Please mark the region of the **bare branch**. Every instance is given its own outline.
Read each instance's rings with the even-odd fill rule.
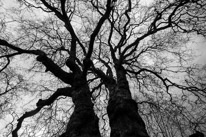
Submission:
[[[65,25],[66,28],[70,33],[72,37],[72,40],[71,47],[73,47],[73,49],[76,49],[76,42],[78,42],[80,46],[81,46],[84,53],[85,55],[86,53],[85,49],[84,47],[78,38],[70,22],[70,20],[67,15],[65,9],[65,2],[67,1],[63,0],[61,2],[61,6],[63,15],[55,8],[48,4],[45,0],[41,0],[44,5],[49,9],[54,12],[57,17],[66,24]]]
[[[102,17],[100,19],[96,27],[91,35],[90,40],[88,52],[86,57],[88,60],[91,56],[93,51],[93,47],[95,39],[95,38],[99,32],[104,22],[108,17],[109,19],[110,12],[112,11],[113,7],[112,5],[111,7],[111,0],[107,0],[107,7],[106,11]]]
[[[200,88],[194,86],[190,86],[188,87],[183,85],[177,84],[173,82],[167,78],[164,78],[157,73],[151,70],[144,68],[140,69],[140,70],[136,72],[128,70],[125,71],[129,71],[127,72],[132,73],[136,75],[139,75],[140,73],[145,71],[146,72],[152,73],[153,74],[161,80],[166,88],[166,92],[171,95],[168,91],[169,89],[169,87],[173,86],[183,90],[186,90],[192,92],[203,91],[201,92],[206,93],[206,91],[205,87],[204,89],[200,89]],[[206,94],[205,95],[201,94],[204,96],[206,96]]]
[[[53,74],[64,82],[68,84],[72,84],[73,76],[71,73],[68,73],[63,70],[49,58],[45,55],[47,54],[40,50],[25,50],[8,43],[7,41],[3,40],[0,39],[0,45],[2,45],[10,48],[16,51],[20,54],[27,53],[25,54],[29,54],[38,55],[37,60],[38,61],[39,61],[46,67],[46,71],[49,71],[53,73]]]
[[[1,69],[0,70],[1,73],[5,68],[8,68],[6,67],[10,64],[10,60],[7,56],[7,62],[5,66]]]
[[[162,30],[164,30],[168,28],[173,27],[172,24],[174,23],[173,20],[172,20],[176,13],[178,9],[190,2],[191,1],[183,1],[185,0],[181,1],[176,5],[173,3],[168,6],[165,7],[162,11],[162,12],[156,12],[156,15],[149,28],[150,28],[146,33],[139,37],[132,43],[125,48],[122,53],[120,57],[121,59],[122,60],[131,55],[136,49],[139,44],[139,42],[145,38]],[[156,26],[156,22],[161,19],[162,19],[163,12],[167,12],[165,11],[170,9],[169,8],[173,7],[174,5],[175,7],[176,8],[172,9],[172,12],[168,15],[167,22],[165,25],[161,25],[158,27]],[[128,53],[126,52],[130,49],[133,49]]]
[[[57,91],[47,99],[45,100],[41,100],[41,99],[37,102],[36,106],[37,104],[37,108],[28,112],[25,113],[17,120],[18,122],[16,127],[15,130],[12,131],[12,136],[14,137],[18,137],[18,131],[21,127],[24,120],[25,119],[29,117],[34,116],[36,114],[45,106],[51,105],[59,96],[64,96],[71,97],[72,92],[72,88],[68,87],[64,88],[61,88],[57,89]]]
[[[62,88],[56,89],[58,90],[47,99],[45,100],[40,99],[37,103],[36,106],[38,107],[42,107],[47,105],[47,106],[53,103],[59,96],[63,96],[72,97],[72,91],[73,91],[71,87],[64,87],[66,88]]]

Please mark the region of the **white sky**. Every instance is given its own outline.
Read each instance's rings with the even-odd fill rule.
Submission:
[[[205,39],[201,37],[197,37],[197,39],[192,43],[192,47],[193,47],[197,50],[197,54],[201,55],[196,59],[195,58],[196,63],[205,64],[206,64],[206,39]],[[3,4],[3,7],[9,8],[18,6],[17,1],[18,0],[0,0],[0,4]],[[152,1],[154,0],[140,0],[141,3],[147,5]],[[5,10],[2,10],[1,6],[0,9],[0,15],[2,11],[3,12]],[[41,16],[43,13],[44,12],[41,12]]]
[[[196,53],[200,56],[195,59],[195,63],[198,63],[203,65],[206,64],[206,39],[201,37],[197,37],[197,39],[193,40],[192,45],[191,47],[195,49],[194,50],[198,51]],[[0,0],[0,4],[3,4],[3,7],[9,8],[18,6],[17,1],[18,0]],[[140,0],[141,4],[143,4],[147,5],[153,1],[154,0]],[[2,12],[2,8],[0,8],[0,12]]]
[[[198,47],[197,48],[197,52],[200,56],[196,59],[196,62],[202,64],[206,64],[206,38],[202,38],[200,37],[196,39],[196,43],[194,43],[194,46]]]

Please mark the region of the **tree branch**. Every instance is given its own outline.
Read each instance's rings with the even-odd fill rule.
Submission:
[[[17,134],[18,131],[21,127],[22,123],[24,120],[24,119],[32,116],[38,113],[41,109],[41,107],[40,107],[38,108],[37,108],[31,111],[24,113],[23,116],[21,116],[18,120],[17,119],[18,123],[15,130],[12,131],[12,136],[14,137],[18,137],[18,132]]]
[[[51,105],[59,96],[64,96],[71,97],[72,92],[72,88],[68,87],[64,87],[66,88],[61,88],[57,89],[57,91],[47,99],[45,100],[41,100],[41,99],[37,102],[36,106],[37,104],[37,108],[28,112],[26,112],[17,120],[18,122],[16,127],[15,130],[12,131],[12,136],[14,137],[18,137],[18,131],[21,127],[24,120],[25,119],[29,117],[34,116],[36,114],[45,106]]]
[[[110,12],[112,11],[113,7],[112,5],[111,7],[111,0],[107,0],[107,8],[105,13],[100,19],[96,27],[90,37],[90,40],[88,52],[86,56],[86,57],[88,60],[91,56],[93,51],[93,47],[95,39],[95,38],[99,32],[104,22],[108,17],[109,19]]]
[[[68,17],[67,16],[65,8],[65,4],[66,0],[60,0],[61,2],[61,7],[62,13],[64,17]]]
[[[44,52],[43,52],[37,57],[37,61],[41,62],[46,68],[46,71],[50,71],[51,72],[57,77],[64,82],[68,84],[72,84],[73,82],[73,75],[72,73],[68,73],[63,70],[49,58],[48,58]]]
[[[16,51],[20,54],[26,53],[29,54],[38,55],[37,57],[37,61],[41,62],[46,68],[46,70],[51,72],[57,77],[64,82],[68,84],[72,84],[73,80],[73,74],[69,73],[68,73],[63,70],[49,58],[45,55],[47,54],[40,50],[28,50],[22,49],[11,44],[4,40],[0,39],[0,45],[8,47],[11,49],[15,50]]]
[[[70,87],[64,87],[66,88],[62,88],[56,89],[58,90],[47,99],[45,100],[39,99],[39,100],[36,105],[37,107],[41,107],[52,104],[59,96],[63,96],[72,97],[72,88]]]
[[[93,51],[93,47],[95,39],[95,38],[99,32],[104,22],[107,18],[109,18],[110,13],[113,7],[112,5],[111,7],[111,0],[107,0],[107,4],[106,8],[107,7],[106,11],[102,17],[100,19],[96,27],[90,37],[90,41],[88,51],[85,58],[83,62],[84,67],[83,70],[83,75],[85,78],[88,69],[92,66],[93,63],[92,62],[90,59]]]
[[[65,26],[67,30],[68,30],[72,37],[72,42],[71,44],[73,45],[71,45],[72,47],[77,44],[72,44],[75,43],[76,43],[76,40],[78,42],[82,49],[84,54],[86,54],[86,51],[84,47],[80,41],[75,33],[73,28],[67,15],[65,9],[65,2],[66,2],[65,0],[61,0],[61,6],[62,14],[55,8],[48,4],[45,0],[41,0],[44,5],[53,12],[54,12],[57,17],[66,24],[65,25]]]
[[[134,52],[136,51],[137,46],[141,40],[145,38],[162,30],[166,30],[168,28],[172,27],[172,24],[174,24],[172,20],[172,19],[175,15],[175,14],[179,8],[180,8],[190,2],[190,1],[185,0],[181,0],[177,5],[173,4],[177,2],[172,3],[168,6],[165,7],[162,11],[163,12],[156,12],[156,15],[153,21],[152,21],[148,31],[146,31],[148,32],[139,37],[132,43],[125,48],[122,53],[120,57],[121,59],[122,60],[123,60],[129,56]],[[166,10],[171,10],[171,13],[168,15],[167,22],[165,25],[158,25],[161,27],[156,26],[157,21],[163,18],[163,13],[165,12],[166,14]],[[133,48],[129,53],[126,52],[130,49]],[[173,8],[175,9],[172,9],[174,5],[175,6],[177,6]]]
[[[202,91],[204,93],[206,93],[206,89],[205,88],[203,89],[197,88],[199,87],[192,86],[188,87],[183,85],[177,84],[166,78],[164,78],[155,72],[151,70],[143,68],[141,69],[140,70],[136,72],[128,70],[125,71],[129,71],[128,72],[136,75],[138,75],[142,72],[145,71],[151,73],[160,79],[163,83],[166,88],[166,92],[171,96],[172,95],[168,92],[169,88],[169,87],[173,86],[183,90],[186,90],[192,92],[197,91],[195,92]],[[206,96],[206,94],[202,95],[205,96]]]
[[[110,76],[107,76],[104,72],[99,69],[95,68],[94,64],[92,64],[92,71],[97,74],[98,78],[99,76],[103,82],[106,86],[116,84],[116,82],[114,78]]]

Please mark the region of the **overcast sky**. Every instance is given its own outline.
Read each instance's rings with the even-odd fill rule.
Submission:
[[[194,40],[191,44],[192,48],[194,48],[194,49],[199,56],[199,58],[198,56],[195,60],[195,62],[203,65],[206,64],[206,39],[202,37],[198,36],[197,39]],[[17,0],[0,0],[0,3],[3,4],[3,7],[8,8],[17,6]],[[142,3],[146,4],[151,3],[149,2],[153,0],[146,0],[148,1],[142,0]],[[2,12],[2,9],[0,9],[0,12]]]

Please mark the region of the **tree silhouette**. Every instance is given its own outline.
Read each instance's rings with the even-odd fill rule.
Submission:
[[[190,137],[204,137],[204,134],[198,131],[195,131],[197,132],[189,136]]]
[[[203,73],[198,74],[199,70],[205,72],[204,68],[191,64],[191,54],[188,45],[192,38],[205,37],[206,27],[206,2],[202,0],[154,0],[146,4],[139,0],[118,1],[108,0],[75,0],[71,1],[67,0],[18,0],[19,7],[7,10],[2,5],[0,40],[0,64],[1,82],[0,99],[1,117],[5,118],[7,114],[12,118],[1,135],[8,136],[36,136],[85,137],[98,137],[102,136],[119,137],[160,137],[189,136],[194,128],[204,133],[206,128],[205,117],[205,104],[206,90]],[[26,104],[24,100],[31,102],[27,109],[22,104]]]

